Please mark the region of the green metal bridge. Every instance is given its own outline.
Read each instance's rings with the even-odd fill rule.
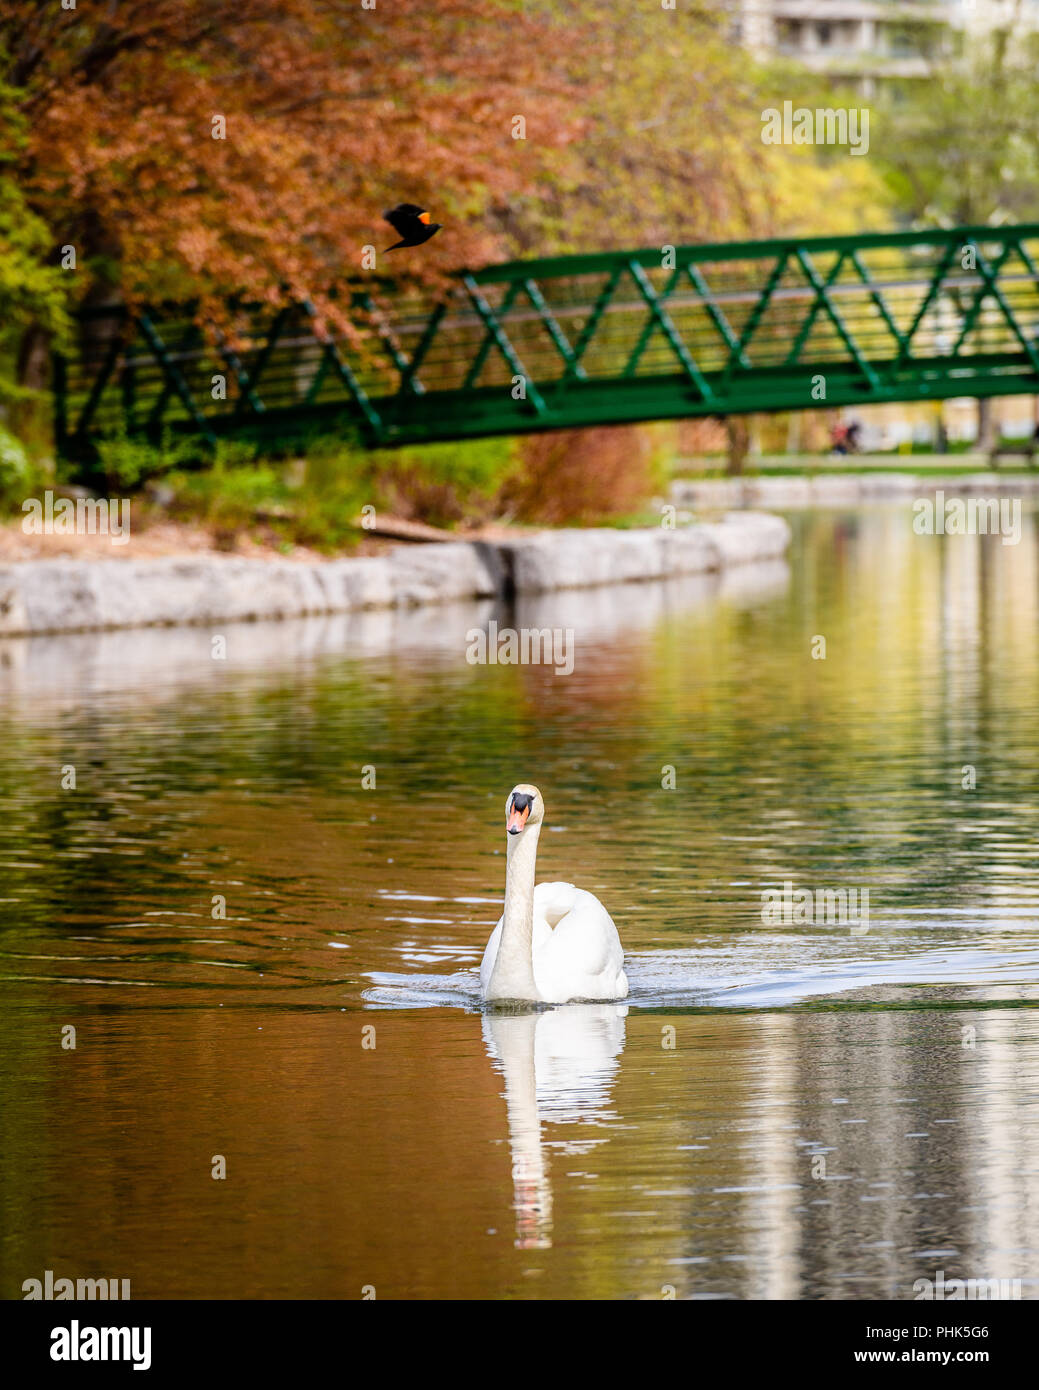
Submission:
[[[207,328],[185,306],[132,314],[119,307],[82,314],[78,349],[55,363],[58,450],[66,457],[90,459],[98,437],[115,433],[159,439],[168,431],[213,441],[222,436],[283,439],[353,428],[372,447],[615,423],[918,400],[1039,392],[1039,224],[688,246],[514,262],[457,274],[448,290],[427,299],[380,281],[343,297],[356,336],[329,335],[309,302],[237,308],[234,335]]]

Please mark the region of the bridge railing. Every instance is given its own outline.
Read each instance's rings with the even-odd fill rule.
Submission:
[[[377,284],[350,294],[351,335],[329,333],[308,302],[240,308],[233,335],[198,322],[189,310],[170,308],[133,314],[117,307],[84,314],[79,351],[57,364],[59,448],[72,455],[87,453],[97,435],[117,431],[159,438],[165,429],[213,438],[230,434],[277,435],[351,427],[374,446],[607,423],[960,396],[1039,392],[1039,224],[688,246],[514,262],[460,274],[435,301]]]

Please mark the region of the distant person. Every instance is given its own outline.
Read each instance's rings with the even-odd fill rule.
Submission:
[[[831,452],[840,455],[848,454],[848,427],[839,421],[832,426],[831,433]]]
[[[860,441],[861,427],[858,421],[852,421],[847,428],[845,439],[848,453],[856,453],[860,451]]]

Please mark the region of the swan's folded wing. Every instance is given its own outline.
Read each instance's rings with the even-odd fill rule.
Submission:
[[[490,936],[482,958],[479,973],[481,993],[486,994],[490,979],[497,956],[501,938],[504,918],[501,917]]]
[[[538,883],[534,891],[534,908],[535,922],[540,917],[547,921],[548,925],[554,928],[562,918],[572,911],[576,903],[578,891],[574,884],[563,882]]]
[[[605,907],[595,895],[576,887],[572,890],[573,906],[560,920],[552,935],[552,955],[555,968],[566,973],[564,977],[572,982],[582,976],[584,987],[582,996],[590,999],[624,997],[627,988],[621,989],[623,951],[616,927]]]

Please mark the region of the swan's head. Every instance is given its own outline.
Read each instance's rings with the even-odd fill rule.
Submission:
[[[521,783],[516,786],[509,795],[506,810],[506,832],[511,836],[519,835],[527,828],[540,826],[544,816],[544,803],[540,792],[535,785]]]

